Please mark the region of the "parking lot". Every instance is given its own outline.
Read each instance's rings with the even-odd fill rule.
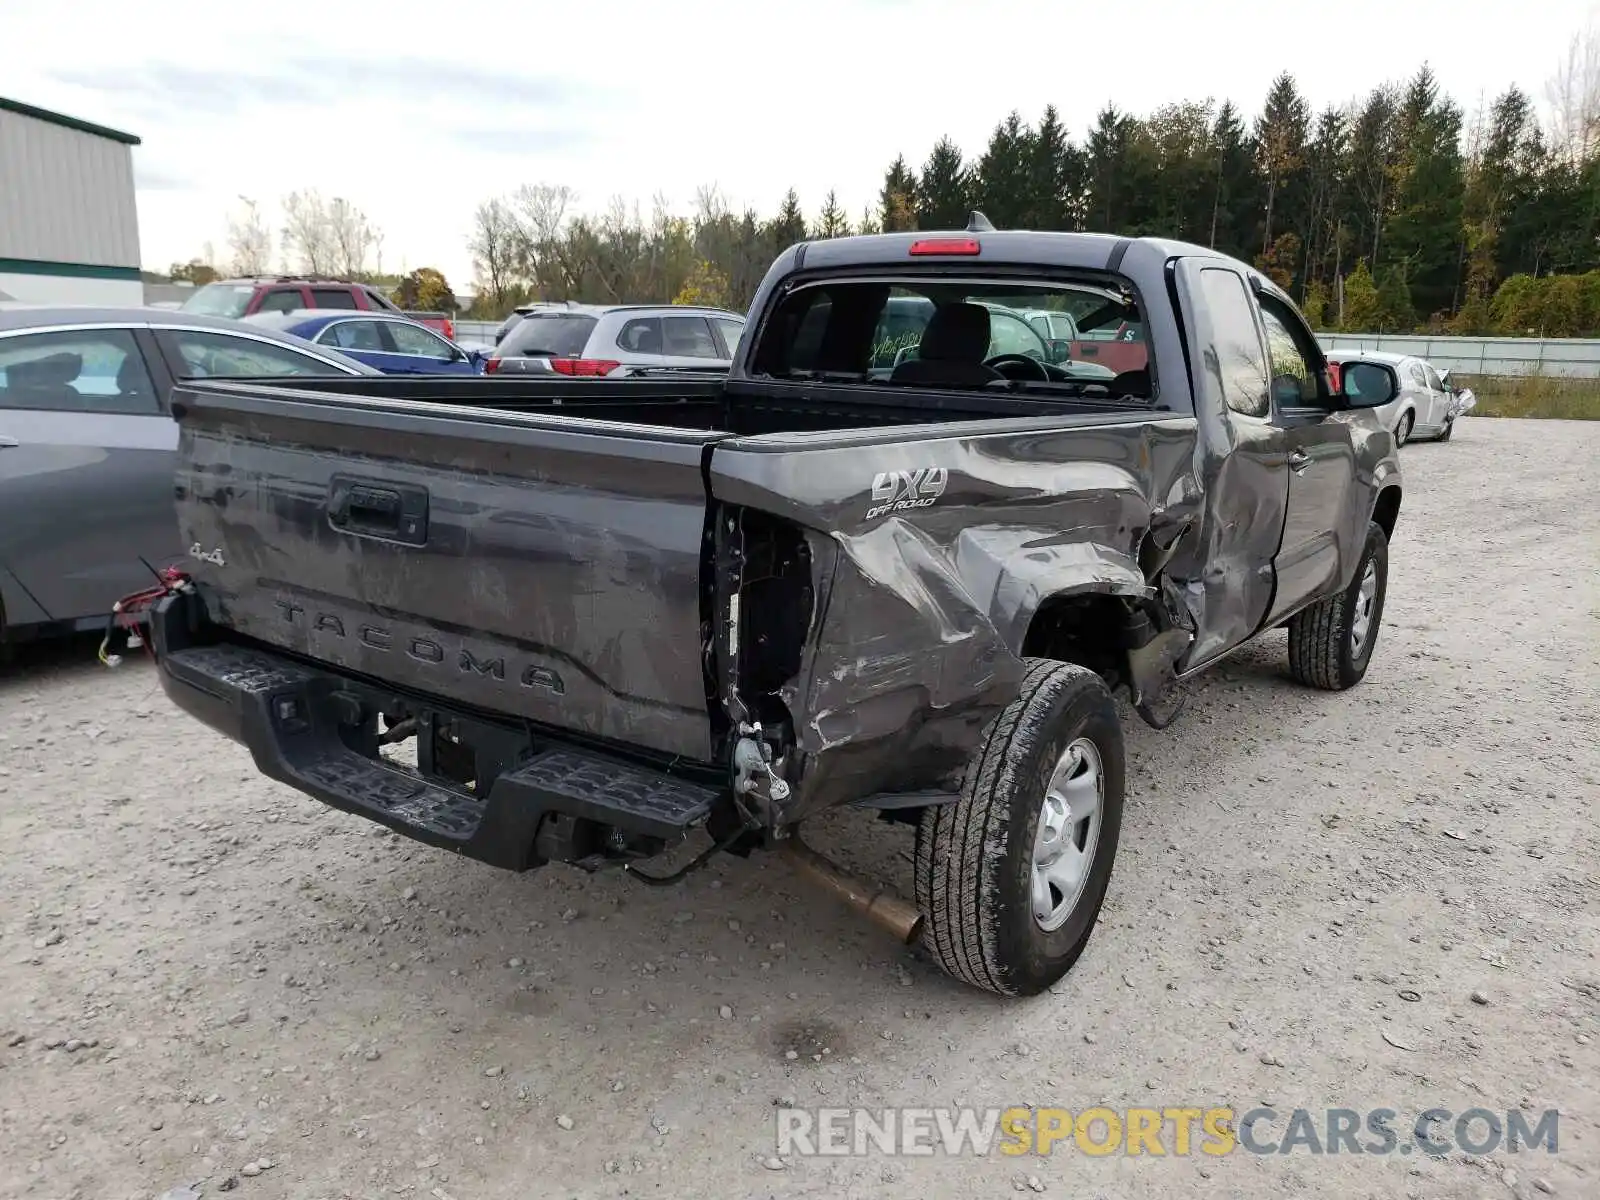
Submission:
[[[1475,1197],[1600,1194],[1600,913],[1595,801],[1600,794],[1600,525],[1592,497],[1600,424],[1465,419],[1450,445],[1411,444],[1384,625],[1368,679],[1346,695],[1302,690],[1286,678],[1283,633],[1273,634],[1192,686],[1188,711],[1164,734],[1129,720],[1130,801],[1109,901],[1087,955],[1050,996],[1012,1003],[962,988],[769,858],[721,859],[674,890],[559,867],[515,877],[408,842],[256,776],[246,752],[172,710],[143,661],[107,673],[84,643],[28,652],[0,678],[0,1196],[149,1198],[189,1183],[246,1197],[991,1196],[1021,1191],[1071,1197]],[[777,1106],[1156,1106],[1390,1109],[1560,1109],[1558,1153],[1087,1155],[1065,1142],[1050,1157],[773,1157]],[[909,892],[910,830],[854,816],[810,831],[818,847]]]

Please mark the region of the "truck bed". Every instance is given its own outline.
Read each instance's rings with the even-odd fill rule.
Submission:
[[[477,713],[543,737],[692,769],[728,761],[731,710],[771,724],[811,710],[817,719],[790,732],[801,753],[830,757],[834,778],[819,770],[817,796],[892,786],[881,751],[856,763],[850,748],[927,742],[921,787],[951,771],[956,738],[939,723],[974,720],[956,701],[1004,689],[1012,666],[985,599],[956,586],[946,554],[999,554],[981,539],[935,551],[893,513],[924,509],[957,539],[976,513],[1013,527],[999,542],[1136,523],[1156,485],[1186,463],[1185,436],[1152,430],[1149,410],[1025,401],[1006,396],[878,398],[857,387],[787,389],[786,397],[712,380],[562,381],[365,377],[326,381],[187,382],[172,393],[181,435],[176,487],[180,528],[209,640],[235,643],[417,699]],[[1039,509],[1064,481],[1038,439],[1072,437],[1051,452],[1075,462],[1071,502]],[[895,636],[879,619],[926,646],[916,662],[887,647]],[[817,634],[829,606],[856,614],[826,640]],[[919,704],[927,720],[906,723]]]
[[[478,409],[488,413],[514,413],[609,421],[630,425],[717,432],[743,436],[974,421],[1130,411],[1129,404],[1105,399],[1026,399],[999,391],[986,394],[922,392],[910,401],[900,388],[876,398],[858,386],[818,385],[796,399],[789,388],[781,395],[756,383],[725,384],[721,379],[540,380],[397,375],[378,377],[331,377],[311,381],[293,377],[253,380],[249,386],[344,397],[353,401],[379,400]],[[1134,402],[1134,411],[1149,411]]]

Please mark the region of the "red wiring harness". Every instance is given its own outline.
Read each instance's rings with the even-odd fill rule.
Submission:
[[[139,631],[140,621],[157,601],[168,595],[193,590],[188,574],[177,567],[167,567],[158,572],[160,585],[125,596],[114,605],[98,653],[99,660],[107,667],[116,668],[124,659],[112,649],[113,638],[120,631],[123,636],[123,650],[144,648],[154,661],[154,652],[147,637]]]

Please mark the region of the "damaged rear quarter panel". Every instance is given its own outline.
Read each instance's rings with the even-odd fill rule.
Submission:
[[[803,526],[812,545],[819,596],[801,672],[782,696],[795,719],[800,771],[782,817],[791,821],[837,803],[878,792],[953,789],[986,724],[1017,694],[1023,673],[1022,650],[1033,613],[1052,595],[1096,593],[1135,597],[1151,594],[1139,562],[1139,546],[1155,515],[1181,522],[1199,494],[1192,480],[1195,421],[1163,414],[1112,415],[989,422],[952,436],[948,428],[852,432],[804,444],[780,435],[724,441],[712,452],[712,489],[717,501],[759,509]],[[879,515],[885,477],[943,471],[944,489],[929,503]]]

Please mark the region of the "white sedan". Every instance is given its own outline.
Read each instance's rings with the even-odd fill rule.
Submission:
[[[1374,411],[1394,433],[1397,446],[1415,438],[1428,438],[1447,442],[1452,434],[1455,419],[1471,408],[1476,401],[1470,389],[1456,389],[1449,384],[1449,371],[1440,372],[1421,357],[1383,352],[1337,349],[1328,352],[1327,359],[1337,369],[1348,363],[1361,362],[1381,363],[1393,369],[1399,377],[1400,391],[1394,400]]]

